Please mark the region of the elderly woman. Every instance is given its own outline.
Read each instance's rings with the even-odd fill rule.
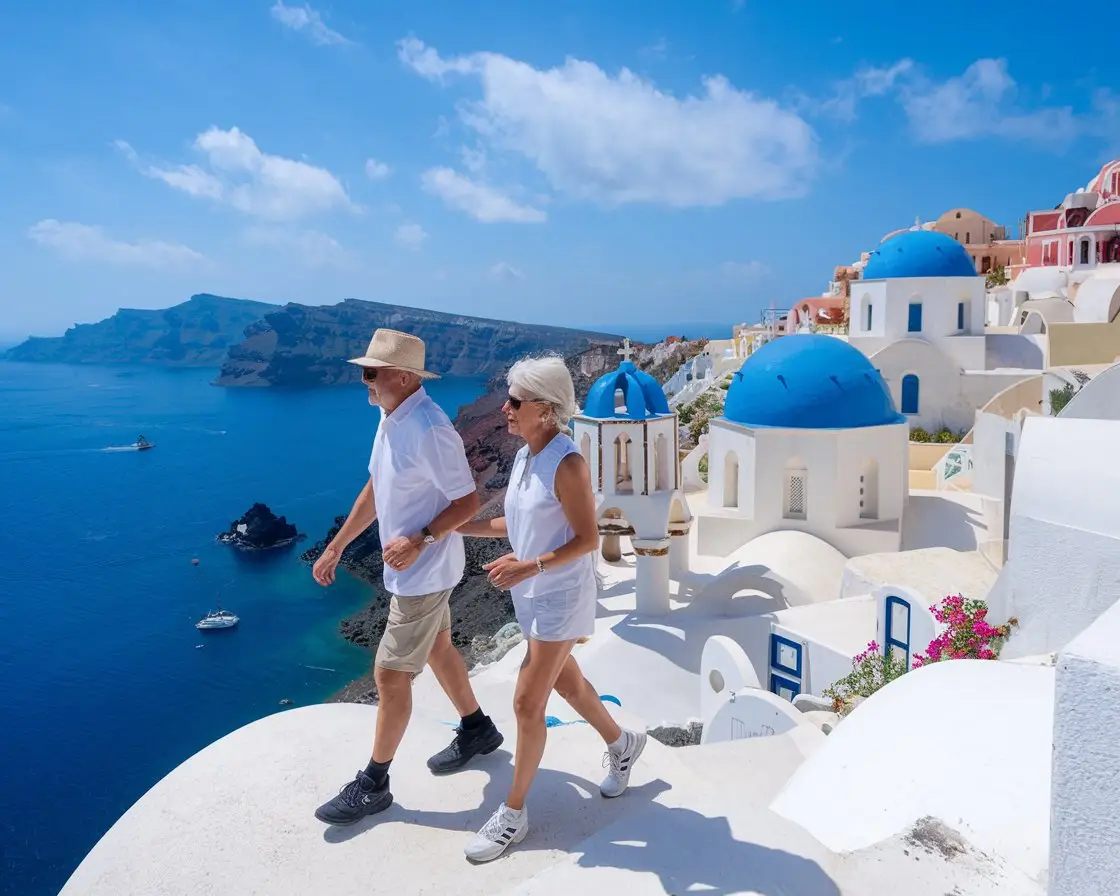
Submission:
[[[631,770],[646,745],[646,734],[620,729],[571,655],[574,644],[593,633],[596,614],[597,591],[594,555],[599,542],[595,505],[588,466],[571,438],[567,423],[576,411],[573,382],[561,357],[542,357],[519,360],[508,373],[509,396],[503,407],[511,434],[520,435],[526,443],[517,453],[505,496],[504,517],[467,523],[458,531],[476,537],[508,537],[514,551],[488,565],[489,579],[497,587],[511,591],[517,619],[529,645],[515,688],[514,705],[518,731],[513,781],[506,800],[465,848],[467,858],[479,862],[494,860],[512,843],[520,842],[529,830],[525,799],[542,758],[546,739],[545,708],[553,689],[598,732],[607,745],[606,761],[610,769],[600,788],[604,797],[619,797],[627,787]]]

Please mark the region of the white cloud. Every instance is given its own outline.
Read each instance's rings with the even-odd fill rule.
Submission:
[[[145,163],[128,143],[119,140],[114,143],[142,173],[190,195],[226,204],[246,214],[270,220],[293,220],[338,209],[357,210],[340,181],[328,170],[305,162],[262,152],[252,138],[236,127],[225,130],[212,127],[196,137],[193,148],[205,158],[205,165],[185,164],[170,166]]]
[[[1005,59],[979,59],[960,75],[939,83],[922,79],[903,88],[901,99],[915,137],[926,143],[940,143],[986,136],[997,136],[1048,143],[1067,141],[1075,135],[1077,125],[1072,109],[1068,107],[1044,107],[1025,112],[1014,111],[1011,106],[1017,92],[1016,81],[1010,76]]]
[[[310,267],[347,267],[357,264],[356,256],[327,234],[311,229],[293,229],[271,226],[251,226],[244,231],[243,237],[247,243],[254,246],[279,249]]]
[[[744,262],[725,262],[721,268],[723,274],[726,278],[740,282],[752,282],[763,279],[769,275],[769,270],[763,262],[756,260]]]
[[[493,52],[446,59],[414,37],[400,41],[398,54],[403,63],[425,77],[440,81],[453,74],[475,77],[481,87],[481,99],[460,106],[460,119],[493,149],[514,152],[531,161],[557,190],[576,197],[615,204],[645,202],[681,207],[718,205],[737,198],[782,198],[802,193],[817,164],[817,139],[812,127],[796,113],[770,100],[736,88],[720,75],[705,79],[700,94],[677,98],[625,68],[612,76],[594,64],[570,58],[560,67],[544,70]]]
[[[805,106],[811,109],[842,120],[850,122],[855,120],[858,106],[863,99],[881,96],[893,89],[898,81],[913,70],[915,64],[909,59],[903,59],[889,66],[864,66],[856,70],[853,76],[837,83],[832,96],[820,102],[815,102],[806,97],[802,97]]]
[[[378,161],[372,158],[368,158],[365,163],[365,173],[370,180],[381,180],[387,178],[391,173],[391,169],[389,165]]]
[[[504,261],[499,261],[489,269],[490,276],[495,279],[507,281],[524,280],[526,275],[520,270]]]
[[[1057,144],[1069,141],[1091,126],[1087,120],[1079,120],[1070,107],[1047,106],[1026,110],[1014,108],[1020,89],[1010,73],[1005,59],[983,58],[972,63],[961,74],[938,81],[927,76],[912,59],[903,59],[888,66],[861,68],[850,78],[838,83],[832,96],[821,102],[805,101],[806,106],[845,121],[855,121],[859,103],[869,98],[891,96],[900,104],[906,114],[912,135],[920,142],[935,144],[988,136]]]
[[[460,149],[460,156],[464,167],[473,173],[478,173],[482,171],[486,168],[487,162],[485,151],[480,148],[473,148],[463,145]]]
[[[424,172],[421,180],[424,190],[442,199],[449,205],[469,214],[477,220],[486,223],[503,222],[538,223],[546,220],[546,213],[540,209],[519,204],[498,190],[485,184],[474,181],[448,168],[435,168]]]
[[[421,225],[413,223],[405,223],[398,226],[394,234],[394,241],[402,247],[414,250],[418,250],[427,239],[428,235]]]
[[[270,10],[272,18],[290,30],[304,33],[316,45],[335,45],[350,44],[349,40],[340,33],[329,28],[323,21],[321,14],[308,5],[296,6],[287,6],[281,0],[277,0]]]
[[[146,239],[129,242],[113,239],[99,227],[50,219],[45,219],[32,226],[27,235],[39,245],[52,249],[68,261],[90,261],[129,266],[160,268],[186,267],[206,261],[202,254],[182,244]]]

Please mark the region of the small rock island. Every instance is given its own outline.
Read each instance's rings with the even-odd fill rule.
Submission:
[[[219,541],[242,550],[257,551],[274,549],[288,546],[305,537],[283,516],[277,517],[266,504],[257,502],[242,517],[232,523],[229,530],[218,535]]]

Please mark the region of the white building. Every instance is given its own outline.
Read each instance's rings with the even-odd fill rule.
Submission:
[[[686,569],[691,515],[681,489],[678,416],[670,408],[661,386],[652,376],[637,369],[631,361],[625,359],[618,369],[599,378],[590,389],[582,413],[573,419],[573,436],[591,470],[603,542],[603,555],[609,562],[621,559],[619,537],[629,535],[637,560],[637,610],[642,613],[661,614],[670,610],[670,572]]]
[[[985,336],[986,297],[984,281],[964,247],[950,237],[930,230],[905,231],[884,241],[868,258],[861,280],[852,282],[851,313],[848,342],[869,356],[883,376],[898,407],[912,425],[935,431],[943,426],[956,430],[970,430],[974,413],[999,392],[1043,367],[1044,355],[1036,341],[1025,335],[1005,334],[996,340]]]
[[[735,375],[727,395],[723,416],[712,421],[709,437],[709,474],[708,511],[697,520],[699,553],[726,555],[758,536],[777,529],[792,529],[812,534],[847,555],[899,550],[903,510],[907,494],[908,423],[898,412],[882,378],[864,355],[837,338],[821,335],[798,335],[775,340],[756,351]]]

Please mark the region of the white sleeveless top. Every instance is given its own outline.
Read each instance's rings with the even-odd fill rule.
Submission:
[[[515,555],[519,560],[533,560],[566,544],[575,536],[555,492],[555,473],[561,461],[570,454],[579,453],[577,446],[568,436],[559,433],[538,455],[530,457],[528,446],[523,446],[517,453],[507,488],[504,507],[509,539]],[[597,595],[593,555],[588,553],[571,562],[537,574],[512,588],[511,593],[516,598],[530,598],[558,592],[582,591],[593,601]]]

